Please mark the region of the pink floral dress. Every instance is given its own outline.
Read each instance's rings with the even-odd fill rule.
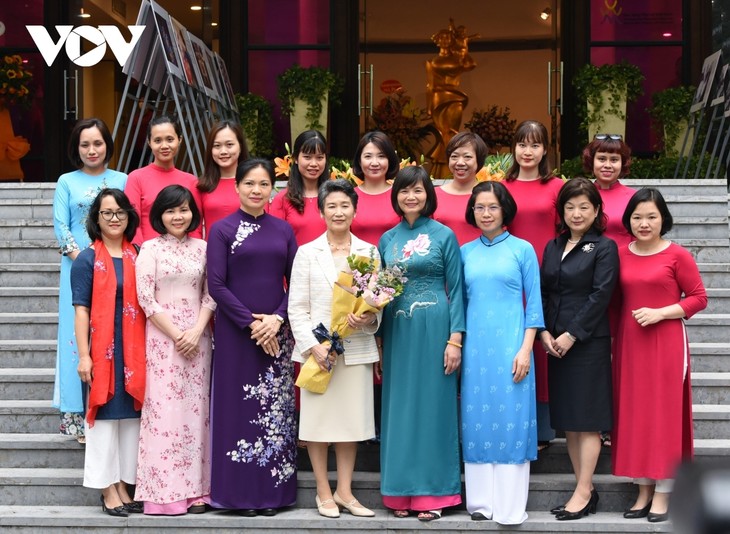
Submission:
[[[182,514],[196,501],[207,501],[210,490],[210,425],[209,414],[211,355],[211,334],[208,327],[200,340],[198,355],[189,360],[177,352],[173,341],[148,320],[146,338],[147,362],[147,382],[142,412],[137,477],[136,500],[145,501],[145,513],[166,514]],[[203,240],[187,237],[181,240],[169,235],[163,235],[143,243],[137,262],[137,286],[139,303],[148,317],[164,312],[179,329],[186,330],[194,326],[203,307],[214,310],[216,305],[208,293],[206,278],[206,244]]]

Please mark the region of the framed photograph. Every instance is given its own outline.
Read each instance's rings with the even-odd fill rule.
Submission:
[[[176,47],[182,70],[186,83],[194,87],[198,87],[198,82],[194,70],[191,50],[189,45],[188,32],[185,27],[172,17],[170,19],[173,29],[173,33],[175,37]]]
[[[155,26],[156,26],[164,57],[167,71],[182,80],[186,81],[178,55],[173,35],[174,30],[170,21],[171,18],[167,12],[155,2],[151,0],[150,2],[154,17]]]
[[[217,93],[215,84],[213,80],[212,66],[208,64],[206,51],[207,47],[204,42],[197,37],[188,33],[188,38],[191,46],[193,63],[199,82],[199,89],[211,98],[217,98]]]
[[[131,75],[134,80],[141,81],[145,74],[148,57],[148,55],[152,49],[152,43],[155,36],[155,25],[149,0],[142,0],[135,25],[145,26],[145,29],[136,46],[135,50],[129,57],[122,70],[124,74]]]
[[[166,68],[164,54],[159,40],[155,40],[153,45],[152,50],[145,74],[143,83],[155,91],[159,93],[162,91],[164,78],[167,71]]]
[[[709,101],[721,56],[721,51],[717,51],[704,60],[702,70],[700,83],[699,83],[692,103],[690,108],[690,112],[695,112],[705,107]]]
[[[237,109],[234,92],[230,80],[226,65],[221,56],[216,53],[214,55],[225,94],[226,100],[224,101],[230,109],[235,110]]]

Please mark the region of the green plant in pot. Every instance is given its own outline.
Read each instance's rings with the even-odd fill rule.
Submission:
[[[305,129],[316,129],[325,132],[327,124],[326,114],[328,103],[339,104],[344,85],[342,78],[326,69],[319,67],[312,67],[304,68],[295,64],[277,77],[278,89],[278,97],[281,103],[283,114],[292,118],[298,110],[304,109],[304,121],[300,131],[295,134],[293,123],[292,126],[292,140]]]
[[[240,123],[244,131],[250,155],[269,158],[273,155],[273,124],[272,105],[268,100],[261,96],[251,93],[243,95],[238,92],[235,96],[239,112]]]
[[[678,156],[688,125],[689,112],[696,88],[692,86],[681,86],[669,88],[652,94],[652,106],[647,110],[658,126],[658,130],[663,136],[664,151],[666,155],[674,157]]]
[[[582,119],[580,126],[583,130],[587,131],[589,140],[597,133],[615,133],[625,135],[626,104],[634,101],[643,94],[642,82],[645,78],[639,68],[626,62],[616,64],[610,64],[599,66],[587,64],[580,68],[574,77],[573,82],[579,101],[578,112]]]

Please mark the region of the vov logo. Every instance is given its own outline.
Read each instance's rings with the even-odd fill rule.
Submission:
[[[45,27],[38,25],[27,25],[27,29],[48,66],[52,65],[64,44],[67,56],[73,63],[80,67],[87,67],[95,65],[103,59],[108,44],[119,65],[123,66],[144,32],[145,26],[141,25],[127,26],[132,35],[131,41],[127,42],[117,27],[112,25],[101,25],[97,28],[92,26],[79,26],[75,28],[70,25],[60,25],[54,26],[59,35],[58,41],[54,41]],[[97,46],[82,55],[81,50],[81,42],[82,38]]]

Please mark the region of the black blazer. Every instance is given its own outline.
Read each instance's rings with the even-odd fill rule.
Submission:
[[[567,240],[570,236],[569,232],[564,233],[546,244],[541,267],[541,285],[545,323],[545,327],[555,338],[567,331],[579,341],[585,341],[593,337],[610,336],[609,323],[607,310],[619,273],[619,262],[617,245],[614,241],[593,231],[588,231],[577,245],[561,260]]]

